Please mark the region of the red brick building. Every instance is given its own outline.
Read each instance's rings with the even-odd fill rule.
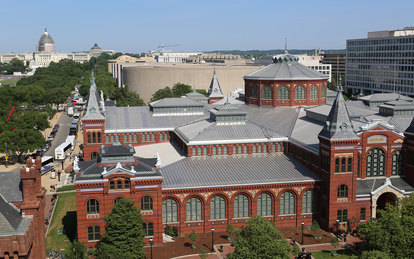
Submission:
[[[96,87],[93,81],[86,115],[82,118],[85,145],[85,162],[80,162],[75,182],[77,190],[79,240],[90,246],[95,246],[103,232],[103,218],[118,197],[132,198],[142,210],[146,222],[144,226],[148,240],[151,236],[156,244],[162,244],[162,234],[166,226],[176,226],[180,234],[190,233],[193,229],[197,232],[224,231],[228,222],[241,227],[251,215],[261,215],[275,222],[277,226],[300,226],[302,222],[308,226],[315,219],[325,228],[334,229],[345,226],[348,219],[360,222],[376,216],[376,210],[385,207],[385,203],[395,203],[397,197],[404,197],[414,191],[414,184],[411,167],[414,163],[414,125],[413,121],[414,107],[411,99],[400,100],[397,96],[384,94],[375,98],[375,104],[366,103],[366,99],[346,102],[339,91],[332,103],[325,104],[321,88],[317,91],[318,105],[302,107],[267,107],[263,105],[250,105],[248,96],[245,105],[224,104],[207,105],[190,98],[167,98],[151,104],[147,107],[121,107],[105,106],[94,93]],[[163,166],[160,159],[134,158],[135,148],[161,142],[172,142],[186,157]],[[321,77],[319,87],[325,87],[326,80]],[[305,103],[310,103],[309,95],[305,94]],[[135,169],[140,165],[147,168],[139,171]]]
[[[34,258],[46,258],[45,244],[44,213],[45,199],[44,201],[45,192],[42,188],[40,171],[41,167],[41,158],[28,159],[26,165],[21,168],[20,172],[12,172],[0,173],[0,258]]]

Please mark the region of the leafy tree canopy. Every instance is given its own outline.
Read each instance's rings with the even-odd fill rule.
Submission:
[[[246,258],[246,259],[261,258],[290,258],[289,253],[291,249],[288,243],[274,224],[273,224],[261,216],[255,216],[247,221],[247,225],[240,230],[237,231],[237,237],[234,242],[235,248],[235,252],[227,257],[231,259]]]
[[[189,85],[181,83],[177,83],[173,85],[172,91],[175,97],[179,97],[183,96],[188,93],[191,92],[192,92],[192,87]]]
[[[107,225],[105,232],[97,250],[98,258],[125,258],[127,259],[144,258],[145,256],[144,248],[145,244],[143,240],[144,236],[143,225],[143,219],[139,209],[135,206],[133,201],[128,199],[121,199],[115,203],[112,209],[112,212],[108,214],[105,218]]]
[[[65,250],[65,258],[68,259],[85,259],[86,250],[87,250],[84,244],[80,242],[76,241],[72,242],[74,243],[70,243],[69,247]]]
[[[3,64],[2,65],[2,70],[5,71],[5,74],[13,74],[13,72],[24,72],[26,68],[24,62],[16,58],[13,58],[9,63]]]
[[[391,258],[387,253],[380,251],[376,250],[373,250],[369,251],[363,251],[360,257],[358,258],[363,259],[391,259]]]
[[[159,90],[155,92],[150,100],[150,102],[152,102],[163,99],[164,98],[170,98],[175,97],[171,89],[172,88],[166,87],[164,88]]]
[[[0,134],[0,150],[4,150],[4,153],[11,154],[16,154],[21,162],[22,154],[30,151],[34,151],[39,148],[43,147],[45,143],[45,140],[40,132],[36,130],[32,129],[15,129],[17,130],[6,131]]]
[[[410,258],[414,253],[414,197],[412,194],[410,198],[406,198],[399,202],[402,206],[393,206],[388,204],[384,210],[378,210],[379,217],[376,219],[371,219],[366,223],[358,226],[358,230],[361,234],[365,242],[364,250],[377,250],[385,253],[389,255],[393,258]]]

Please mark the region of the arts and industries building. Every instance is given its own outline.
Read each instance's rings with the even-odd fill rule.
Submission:
[[[407,27],[401,30],[368,32],[368,38],[347,40],[346,51],[346,88],[354,94],[358,94],[361,92],[365,94],[378,93],[400,93],[405,95],[414,96],[414,27]]]
[[[345,228],[347,220],[353,218],[363,222],[376,216],[376,211],[385,207],[387,203],[395,204],[397,199],[414,192],[414,104],[412,98],[392,93],[365,96],[355,101],[345,101],[340,90],[336,93],[327,90],[327,76],[298,63],[298,58],[286,53],[275,57],[273,63],[244,75],[245,103],[239,105],[225,98],[213,104],[207,104],[204,96],[193,92],[182,98],[167,98],[152,103],[146,107],[116,107],[99,97],[93,77],[86,111],[82,121],[85,161],[74,163],[77,207],[78,239],[89,247],[95,246],[104,233],[105,223],[104,218],[119,198],[131,198],[140,209],[145,220],[144,227],[147,243],[151,237],[155,245],[162,245],[165,226],[177,227],[179,234],[187,234],[194,230],[199,233],[225,231],[228,223],[240,228],[252,215],[261,215],[279,226],[291,226],[310,225],[314,219],[325,229]],[[161,148],[152,154],[146,154],[147,150],[160,146],[174,146],[166,156]],[[209,83],[217,87],[222,76],[218,74]],[[148,155],[135,156],[138,151]]]
[[[93,57],[97,57],[104,53],[113,54],[116,52],[112,50],[103,50],[95,43],[93,47],[87,52],[82,52],[60,53],[55,52],[55,45],[54,41],[51,36],[46,29],[42,35],[40,39],[34,52],[18,53],[6,53],[0,54],[0,63],[7,63],[16,58],[23,61],[24,63],[29,62],[29,67],[32,68],[43,67],[47,67],[52,62],[59,62],[60,60],[67,59],[72,60],[76,62],[83,63],[87,62]]]

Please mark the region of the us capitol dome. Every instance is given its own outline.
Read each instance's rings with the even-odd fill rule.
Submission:
[[[54,41],[47,31],[46,27],[45,30],[40,39],[38,45],[38,51],[41,52],[55,52],[55,46]]]

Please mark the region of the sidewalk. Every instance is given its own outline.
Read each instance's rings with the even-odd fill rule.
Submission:
[[[303,245],[299,244],[298,245],[301,249],[304,248],[305,248],[305,252],[309,252],[327,250],[337,250],[344,249],[348,247],[355,247],[357,243],[362,242],[358,237],[355,237],[351,235],[348,235],[347,238],[347,242],[340,242],[340,244],[335,248],[329,243],[318,244],[306,245],[307,244]]]

